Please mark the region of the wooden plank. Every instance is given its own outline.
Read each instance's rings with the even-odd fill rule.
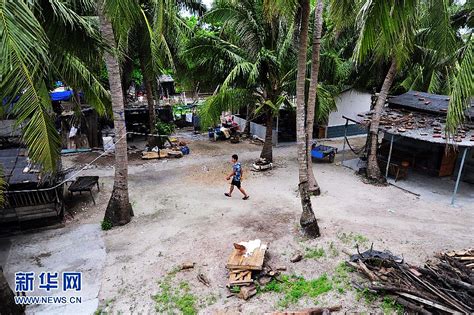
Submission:
[[[230,256],[226,265],[226,268],[231,269],[256,270],[262,270],[263,266],[264,258],[267,247],[267,245],[263,244],[259,248],[255,250],[248,258],[244,256],[245,252],[238,250],[234,248]]]
[[[168,157],[168,150],[160,150],[160,152],[142,152],[142,159],[146,160],[153,159],[165,158]]]
[[[454,314],[456,311],[445,306],[426,299],[410,294],[402,292],[397,292],[397,294],[424,304],[427,305],[431,306],[438,309]]]
[[[236,285],[245,285],[253,283],[252,274],[252,272],[248,270],[237,273],[230,273],[228,286],[229,285],[231,286]]]
[[[15,208],[16,212],[18,212],[22,213],[27,212],[34,211],[38,209],[53,209],[55,208],[55,204],[54,203],[51,203],[47,204],[42,204],[30,206],[21,207],[17,207]]]
[[[48,211],[50,212],[46,212],[38,214],[24,216],[20,217],[19,215],[18,219],[20,221],[25,221],[37,219],[51,217],[57,217],[57,215],[56,211]]]

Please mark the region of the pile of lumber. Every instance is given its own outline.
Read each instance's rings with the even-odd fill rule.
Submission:
[[[229,271],[229,278],[227,286],[232,290],[233,287],[239,287],[239,297],[246,300],[256,294],[256,288],[254,284],[255,277],[264,269],[264,264],[265,254],[268,246],[257,239],[246,242],[234,243],[234,247],[231,254],[228,259],[226,267]]]
[[[354,284],[361,289],[367,289],[372,292],[392,295],[398,303],[402,304],[407,309],[424,314],[439,313],[459,313],[470,314],[474,312],[474,249],[436,254],[433,260],[427,261],[423,267],[419,267],[408,264],[399,257],[393,255],[389,252],[371,250],[351,256],[349,264],[370,280],[368,284]]]
[[[168,142],[165,147],[161,149],[157,146],[150,150],[150,149],[146,150],[142,152],[142,159],[147,160],[167,158],[180,158],[185,155],[189,154],[189,148],[186,142],[175,138],[165,138]]]

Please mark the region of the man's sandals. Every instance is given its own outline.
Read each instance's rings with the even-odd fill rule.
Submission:
[[[248,200],[250,196],[246,195],[248,196],[246,196],[241,199],[245,200]],[[232,196],[228,193],[224,193],[224,194],[226,197],[230,197]]]

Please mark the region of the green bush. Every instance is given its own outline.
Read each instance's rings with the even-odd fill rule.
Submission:
[[[108,219],[104,219],[101,223],[101,226],[102,230],[106,231],[112,229],[113,225]]]
[[[174,124],[170,123],[167,123],[163,122],[159,119],[157,119],[155,123],[155,127],[156,131],[159,135],[170,135],[174,132],[175,128]]]

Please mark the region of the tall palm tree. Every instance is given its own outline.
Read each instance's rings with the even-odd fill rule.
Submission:
[[[154,134],[156,119],[153,93],[153,87],[158,76],[164,73],[167,68],[175,69],[175,60],[176,56],[181,49],[181,37],[189,36],[191,32],[179,11],[186,10],[194,14],[202,15],[206,10],[200,0],[180,0],[172,1],[150,0],[140,0],[142,18],[137,23],[133,32],[129,32],[123,35],[130,37],[132,41],[135,40],[136,44],[130,48],[128,54],[137,54],[139,60],[144,83],[147,94],[147,99],[149,115],[149,123],[150,133]],[[153,137],[149,137],[149,144],[154,145]]]
[[[315,111],[318,82],[320,59],[321,38],[323,19],[323,0],[317,0],[314,22],[312,55],[312,59],[310,79],[310,83],[308,92],[307,115],[306,119],[307,139],[307,152],[308,156],[307,160],[308,166],[307,165],[309,191],[311,194],[318,195],[320,194],[320,188],[314,176],[311,149],[313,139],[313,135]]]
[[[300,0],[301,10],[301,17],[300,24],[297,73],[296,90],[297,101],[296,118],[297,143],[298,151],[299,177],[299,192],[303,211],[300,219],[300,223],[304,231],[308,236],[317,237],[320,235],[319,227],[313,211],[309,192],[308,173],[308,161],[307,122],[305,101],[306,69],[306,63],[308,39],[309,18],[310,6],[309,0]]]
[[[367,172],[368,178],[377,181],[383,181],[377,159],[378,137],[381,113],[398,70],[408,59],[412,50],[417,22],[418,0],[363,0],[359,1],[339,0],[333,0],[332,4],[333,12],[333,18],[341,25],[345,24],[342,20],[351,20],[348,16],[356,14],[355,20],[359,34],[354,55],[355,62],[360,63],[369,58],[388,64],[388,69],[375,105],[370,127],[370,142]]]
[[[229,0],[217,1],[214,8],[205,15],[205,21],[219,25],[223,25],[219,36],[211,34],[203,34],[192,39],[186,52],[186,57],[193,60],[200,69],[204,69],[218,77],[224,77],[224,81],[220,86],[217,94],[207,99],[201,112],[204,125],[211,125],[217,121],[222,111],[235,109],[249,105],[255,105],[257,114],[264,114],[266,123],[266,134],[263,148],[260,156],[271,162],[273,158],[272,150],[273,120],[283,104],[290,105],[288,98],[294,78],[294,60],[293,31],[290,23],[283,18],[274,16],[270,19],[263,19],[264,11],[263,0],[257,1],[247,0],[238,2]]]
[[[123,25],[115,23],[115,31],[112,22],[111,17],[118,18],[113,13],[120,12],[130,14],[134,12],[138,12],[139,7],[134,7],[134,1],[124,1],[123,5],[128,4],[131,8],[124,10],[123,7],[117,8],[117,4],[113,1],[101,0],[98,4],[97,12],[99,17],[101,34],[104,41],[107,47],[104,53],[104,57],[107,68],[111,95],[115,135],[115,171],[113,191],[105,212],[104,220],[114,225],[123,225],[129,223],[133,214],[133,210],[129,200],[128,181],[127,130],[126,132],[125,118],[124,99],[121,76],[121,71],[119,63],[117,48],[121,43],[117,44],[114,31],[120,34],[125,30]]]

